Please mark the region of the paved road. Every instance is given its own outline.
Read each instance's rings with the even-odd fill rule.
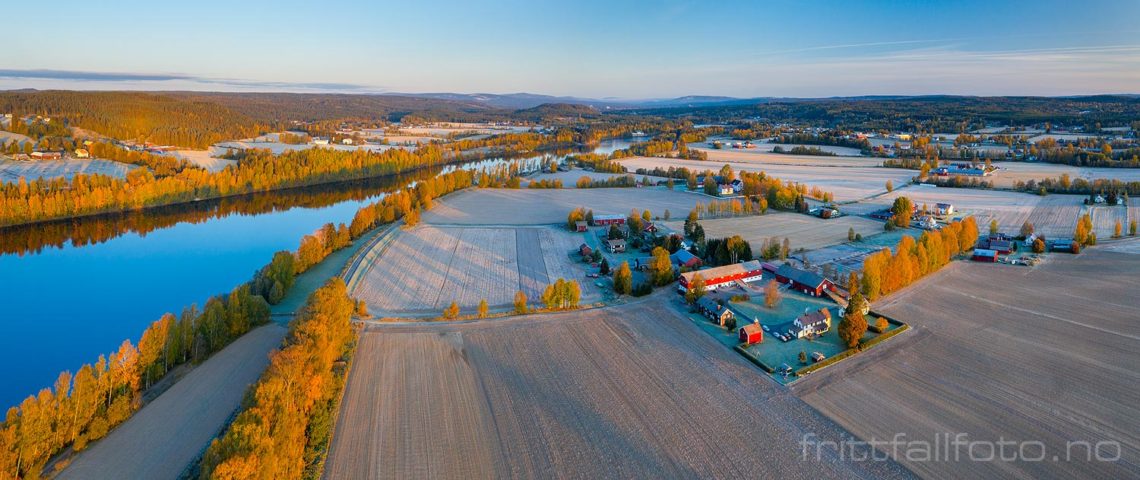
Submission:
[[[268,354],[279,345],[287,330],[278,324],[270,324],[251,331],[194,369],[168,390],[103,439],[78,456],[57,478],[61,480],[74,479],[176,479],[190,462],[195,459],[222,428],[238,406],[248,386],[257,380],[268,364]]]

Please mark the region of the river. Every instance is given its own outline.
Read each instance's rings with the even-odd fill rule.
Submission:
[[[422,179],[458,168],[477,169],[502,164],[504,160],[486,160],[451,167],[427,169],[406,175],[259,194],[0,230],[0,323],[6,334],[0,345],[0,388],[0,405],[11,406],[39,390],[51,386],[61,370],[77,371],[80,366],[116,349],[125,338],[135,343],[145,327],[166,312],[177,313],[192,304],[202,305],[209,296],[226,292],[247,280],[279,250],[296,250],[301,237],[329,222],[349,223],[357,209],[389,192]],[[531,167],[541,164],[541,156],[515,161]]]

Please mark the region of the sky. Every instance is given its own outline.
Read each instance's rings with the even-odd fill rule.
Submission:
[[[0,54],[0,89],[275,91],[373,93],[411,92],[506,93],[524,92],[592,98],[643,99],[698,95],[746,97],[819,97],[863,95],[1067,95],[1140,92],[1140,0],[1025,1],[838,1],[810,0],[732,1],[512,0],[496,2],[462,1],[322,1],[197,0],[193,2],[54,0],[47,6],[40,2],[9,2]]]

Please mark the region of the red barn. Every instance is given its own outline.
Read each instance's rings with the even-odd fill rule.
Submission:
[[[763,271],[759,262],[751,260],[749,261],[701,270],[682,273],[678,285],[678,289],[683,292],[688,290],[690,283],[696,275],[700,274],[705,281],[706,289],[710,291],[716,290],[719,286],[732,284],[737,281],[750,282],[761,280]]]
[[[797,269],[789,264],[783,264],[778,267],[775,273],[776,279],[779,283],[790,284],[792,289],[814,296],[819,296],[823,294],[824,290],[829,290],[834,291],[837,287],[829,280],[816,273],[804,270]]]
[[[625,216],[619,215],[595,215],[593,219],[594,226],[621,225],[625,224],[626,220]]]
[[[739,330],[739,341],[750,345],[763,342],[763,331],[758,321],[754,321],[754,323],[743,326]]]
[[[998,252],[994,250],[984,249],[975,249],[972,256],[972,260],[982,262],[996,263],[998,256]]]

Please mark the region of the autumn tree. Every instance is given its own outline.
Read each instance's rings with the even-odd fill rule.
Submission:
[[[779,289],[779,285],[774,278],[768,282],[765,287],[765,306],[769,308],[775,308],[780,302],[782,297]]]
[[[477,312],[478,318],[486,318],[488,314],[488,304],[486,299],[481,299],[478,305]]]
[[[707,293],[707,286],[704,277],[699,273],[695,273],[692,277],[689,283],[689,287],[686,291],[685,298],[688,303],[693,304]]]
[[[850,273],[847,287],[849,294],[849,300],[842,319],[837,328],[838,335],[848,348],[855,348],[860,342],[868,327],[864,314],[865,301],[862,295],[858,278],[855,273]]]
[[[528,309],[527,304],[528,300],[526,294],[520,290],[515,293],[513,304],[514,306],[514,310],[516,314],[523,314],[527,313]]]
[[[1033,224],[1027,220],[1022,225],[1019,232],[1022,237],[1027,238],[1035,233],[1035,228]]]
[[[989,231],[990,235],[994,235],[998,233],[999,233],[999,225],[997,220],[996,219],[992,219],[989,225]]]
[[[632,273],[630,268],[628,262],[623,261],[614,273],[613,277],[614,291],[618,294],[630,294],[632,291]]]
[[[457,302],[453,301],[448,307],[444,309],[443,313],[443,317],[447,319],[454,319],[458,317],[460,309]]]
[[[892,206],[891,211],[893,215],[891,221],[898,227],[907,227],[910,223],[911,217],[914,210],[914,204],[908,197],[900,196],[895,199]]]
[[[659,247],[655,247],[652,251],[652,257],[650,261],[648,270],[651,281],[655,286],[661,286],[666,285],[674,280],[674,274],[673,265],[670,259],[669,253],[666,249]]]

